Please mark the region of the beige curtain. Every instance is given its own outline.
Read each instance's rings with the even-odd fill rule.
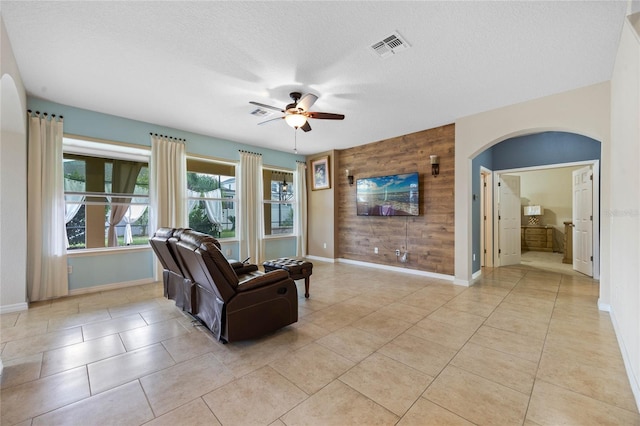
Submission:
[[[258,264],[263,261],[264,251],[263,189],[262,166],[262,155],[244,151],[240,151],[240,157],[238,187],[238,193],[240,216],[240,247],[239,251],[241,260],[250,258],[252,263]]]
[[[68,294],[68,286],[66,242],[64,188],[63,153],[62,143],[63,135],[63,120],[53,116],[49,119],[46,114],[29,114],[28,144],[27,223],[27,288],[28,298],[30,302],[64,296]]]
[[[183,142],[163,136],[151,135],[152,151],[150,169],[150,200],[152,208],[151,233],[160,227],[186,227],[188,223],[186,188],[186,161],[185,146]]]
[[[294,178],[294,184],[296,200],[295,216],[294,220],[295,232],[297,236],[297,241],[296,256],[301,257],[306,257],[307,253],[307,202],[306,163],[297,161],[296,172]]]
[[[125,194],[134,192],[137,178],[143,164],[139,162],[119,160],[114,160],[112,171],[112,187],[111,192],[115,194]],[[113,197],[111,201],[111,209],[109,218],[108,239],[108,247],[114,247],[118,246],[116,226],[124,217],[130,206],[131,198],[117,197]]]

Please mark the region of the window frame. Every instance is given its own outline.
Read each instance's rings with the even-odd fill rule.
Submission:
[[[269,188],[269,193],[263,192],[262,206],[264,213],[266,209],[266,205],[290,205],[292,212],[292,219],[291,232],[284,233],[268,234],[266,233],[267,227],[267,219],[266,215],[263,215],[263,238],[266,239],[289,238],[294,238],[298,237],[296,229],[295,222],[297,203],[297,189],[294,184],[296,171],[289,169],[271,166],[263,166],[262,170],[263,190]],[[272,178],[268,183],[265,176],[266,171],[273,173],[280,173],[284,175],[291,175],[291,181],[287,182],[289,190],[286,192],[291,194],[289,199],[283,200],[271,200],[273,192],[271,189]]]
[[[64,133],[63,138],[63,163],[65,155],[74,155],[97,158],[108,160],[121,160],[145,163],[148,170],[150,170],[151,154],[151,147],[100,139]],[[150,246],[148,241],[144,244],[121,245],[113,247],[91,247],[87,248],[85,239],[85,247],[73,249],[67,248],[66,252],[68,256],[82,256],[97,252],[103,252],[149,250]],[[93,197],[107,197],[122,196],[140,199],[146,199],[147,203],[133,202],[128,205],[147,205],[148,216],[152,216],[152,207],[149,194],[124,194],[89,191],[81,192],[64,190],[65,206],[67,206],[66,195],[83,195]],[[83,200],[82,205],[108,205],[117,204],[107,200],[100,202]],[[105,234],[107,229],[105,226]]]
[[[188,195],[188,177],[187,180],[187,186],[185,189],[187,193],[186,199],[188,216],[190,215],[189,208],[189,202],[194,200],[199,201],[221,201],[224,210],[225,203],[233,203],[235,216],[234,231],[234,235],[230,237],[213,236],[221,242],[230,242],[239,241],[238,233],[240,228],[239,208],[240,202],[238,195],[237,184],[238,178],[237,174],[238,170],[238,162],[190,154],[187,154],[187,163],[186,174],[192,173],[202,173],[213,177],[226,176],[235,178],[233,193],[233,198],[228,198],[221,195],[221,198],[201,197],[192,197]],[[220,167],[233,167],[234,176],[208,173],[206,172],[189,170],[189,162],[192,161],[198,163],[207,163],[216,165]],[[220,187],[223,181],[219,181]]]

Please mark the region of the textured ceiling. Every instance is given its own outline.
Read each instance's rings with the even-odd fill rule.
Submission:
[[[287,152],[293,148],[294,131],[281,120],[258,126],[263,119],[251,115],[250,101],[285,107],[290,91],[312,92],[320,97],[311,110],[346,114],[345,121],[310,120],[313,132],[298,132],[298,150],[301,155],[355,146],[451,123],[460,117],[609,80],[628,2],[605,1],[335,2],[132,2],[47,2],[1,1],[0,8],[28,94],[59,103]],[[396,30],[412,47],[383,60],[372,52],[370,46]]]

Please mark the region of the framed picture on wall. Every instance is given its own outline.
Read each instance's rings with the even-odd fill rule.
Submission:
[[[312,161],[312,190],[330,189],[329,163],[329,158],[330,157],[326,156]]]

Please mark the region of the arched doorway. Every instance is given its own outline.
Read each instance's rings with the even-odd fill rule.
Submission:
[[[601,156],[601,143],[589,137],[569,132],[540,132],[506,139],[494,145],[477,155],[472,161],[472,178],[473,193],[484,196],[487,192],[482,177],[492,170],[496,175],[520,179],[521,172],[544,169],[556,169],[583,164],[597,164],[595,176],[599,177],[599,164]],[[483,256],[491,249],[493,256],[487,257],[496,261],[488,266],[500,266],[501,257],[498,237],[500,224],[498,212],[490,212],[488,216],[485,201],[481,196],[479,202],[472,203],[472,251]],[[524,231],[542,231],[549,244],[543,251],[557,252],[565,249],[562,241],[565,231],[563,222],[571,220],[571,212],[567,213],[566,204],[571,205],[571,193],[569,192],[566,200],[547,205],[547,223],[542,229],[530,229],[522,227]],[[521,203],[519,199],[514,219],[517,224],[517,240],[512,246],[517,244],[518,252],[516,263],[520,262],[520,243]],[[594,254],[599,254],[598,213],[593,227],[595,237],[591,242]],[[474,271],[480,271],[482,256],[479,260],[475,256],[472,260]],[[599,256],[593,256],[595,278],[599,273]],[[492,236],[482,232],[488,226],[486,222],[490,222],[495,232]],[[496,183],[493,189],[495,193],[492,198],[497,199],[498,191],[503,190],[498,186],[500,179],[493,179]],[[571,171],[564,185],[571,189]],[[544,183],[535,185],[537,191],[544,190]],[[522,197],[522,205],[529,204],[527,197]],[[546,198],[540,194],[534,194],[533,198]],[[596,205],[598,200],[599,193],[595,193]],[[537,174],[538,179],[546,174]],[[598,189],[599,178],[595,184]],[[506,212],[502,211],[502,215],[506,217]],[[486,210],[481,211],[483,204]],[[555,191],[561,195],[563,191]]]

